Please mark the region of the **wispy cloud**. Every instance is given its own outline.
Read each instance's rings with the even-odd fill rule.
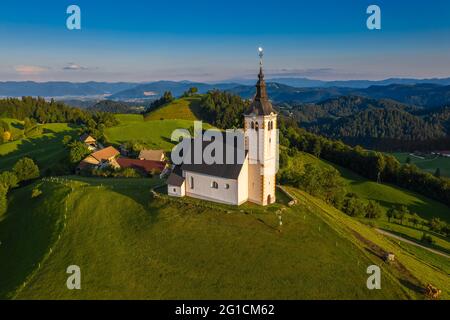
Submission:
[[[90,68],[71,62],[70,61],[67,65],[62,68],[63,70],[74,71],[87,70]]]
[[[47,67],[38,66],[26,65],[17,65],[19,66],[15,66],[14,68],[17,73],[21,75],[36,75],[40,74],[49,70],[49,68]]]

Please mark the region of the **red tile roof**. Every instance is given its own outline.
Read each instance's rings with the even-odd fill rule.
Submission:
[[[121,168],[131,168],[147,172],[157,171],[159,172],[163,171],[166,165],[166,162],[148,160],[144,160],[125,158],[121,157],[116,160],[118,164],[119,164]]]
[[[108,146],[110,147],[105,148],[91,154],[91,156],[98,160],[98,161],[107,160],[108,160],[117,156],[121,153],[113,147],[112,146]]]

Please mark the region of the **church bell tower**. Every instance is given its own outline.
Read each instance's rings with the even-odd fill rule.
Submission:
[[[276,168],[278,144],[277,137],[277,115],[273,108],[271,103],[268,98],[263,70],[263,50],[259,47],[260,67],[256,88],[256,92],[251,105],[249,113],[244,115],[245,121],[244,128],[245,134],[246,150],[248,151],[249,167],[248,173],[249,201],[262,205],[267,205],[275,202]]]

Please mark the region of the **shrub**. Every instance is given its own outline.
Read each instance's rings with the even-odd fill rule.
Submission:
[[[0,184],[4,186],[8,192],[9,188],[10,189],[17,187],[18,183],[18,179],[15,173],[9,171],[5,171],[0,174]]]
[[[13,170],[13,171],[17,177],[19,183],[20,182],[26,181],[38,178],[40,174],[38,166],[36,165],[32,159],[26,157],[21,159],[14,165]]]
[[[434,244],[435,241],[434,240],[431,235],[430,235],[423,233],[421,240],[423,243],[430,244]]]
[[[42,193],[42,192],[38,187],[34,187],[36,188],[33,188],[31,197],[34,198],[35,198],[41,195]]]
[[[365,216],[366,218],[373,219],[380,219],[383,213],[382,209],[378,202],[372,200],[370,201],[369,201],[365,208],[366,215]]]

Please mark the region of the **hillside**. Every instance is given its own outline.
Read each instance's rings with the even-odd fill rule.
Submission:
[[[188,120],[192,121],[199,120],[196,115],[199,110],[199,103],[201,99],[200,95],[195,97],[191,97],[176,99],[170,103],[158,108],[152,112],[148,113],[144,116],[145,121],[158,120],[176,119],[181,120]]]
[[[129,180],[124,185],[123,180],[81,179],[64,180],[43,182],[40,187],[44,192],[39,198],[29,201],[32,186],[14,192],[11,199],[13,209],[0,223],[0,237],[5,240],[5,231],[10,235],[3,244],[9,249],[0,251],[1,261],[10,252],[17,252],[8,259],[15,269],[1,264],[1,297],[12,297],[20,299],[125,298],[176,299],[241,299],[246,298],[267,299],[386,299],[416,297],[415,293],[402,286],[391,272],[383,267],[383,291],[366,289],[366,266],[381,261],[357,245],[355,241],[325,222],[321,216],[308,211],[304,205],[283,211],[284,226],[280,234],[277,225],[278,218],[273,211],[282,204],[265,209],[250,204],[240,208],[217,205],[191,199],[179,200],[151,198],[149,190],[152,180]],[[68,291],[65,285],[67,277],[65,270],[71,263],[81,266],[83,290]],[[38,234],[42,240],[34,258],[23,259],[25,250],[16,249],[29,245]],[[28,231],[26,240],[13,231],[22,229],[26,227]],[[32,223],[33,216],[44,221],[45,227]],[[44,219],[44,209],[53,219]],[[25,281],[24,276],[32,271],[32,276]],[[27,210],[20,210],[24,203],[28,203]]]
[[[90,111],[96,111],[113,113],[118,114],[137,114],[141,113],[145,110],[144,106],[134,105],[128,103],[116,101],[108,100],[102,100],[87,108]]]
[[[35,160],[42,171],[53,166],[63,157],[65,152],[62,140],[65,135],[76,136],[76,127],[67,124],[55,123],[53,124],[49,124],[41,125],[43,132],[42,134],[34,137],[22,138],[8,143],[0,144],[0,166],[1,170],[11,168],[21,157],[30,157]],[[13,135],[21,136],[23,133],[19,125],[22,123],[19,121],[13,121],[17,126],[12,125],[11,127],[15,128]]]
[[[170,139],[172,132],[177,129],[190,129],[194,125],[193,120],[195,120],[194,115],[190,111],[187,104],[187,100],[176,100],[171,104],[157,110],[155,114],[151,113],[145,116],[139,115],[115,115],[119,121],[119,125],[105,129],[105,135],[108,141],[113,144],[119,145],[127,141],[138,140],[145,142],[152,148],[163,149],[167,151],[171,150],[174,144]],[[203,123],[205,128],[212,128],[207,123]],[[168,118],[163,118],[163,115]]]
[[[449,145],[448,112],[446,108],[430,109],[424,109],[397,102],[392,100],[367,98],[359,96],[344,96],[323,101],[318,103],[294,105],[288,109],[288,113],[304,127],[312,132],[336,139],[340,139],[349,144],[354,145],[359,144],[371,149],[390,151],[395,150],[423,150],[444,149]]]
[[[367,203],[370,199],[376,201],[381,207],[383,211],[383,215],[380,219],[376,220],[359,217],[358,220],[371,225],[375,225],[385,230],[391,231],[403,237],[421,244],[421,237],[425,231],[432,235],[435,243],[429,246],[445,253],[450,253],[450,242],[448,238],[429,230],[426,226],[419,227],[408,222],[406,217],[404,225],[397,222],[389,222],[386,213],[391,207],[405,205],[411,213],[417,213],[419,217],[429,220],[435,217],[442,219],[443,221],[450,222],[449,208],[445,205],[416,193],[388,184],[382,184],[369,180],[341,167],[327,162],[305,153],[300,153],[296,158],[290,161],[295,161],[294,165],[301,171],[305,164],[311,163],[326,167],[334,167],[340,172],[345,184],[345,192],[353,194]],[[449,263],[446,258],[433,257],[445,265]]]

